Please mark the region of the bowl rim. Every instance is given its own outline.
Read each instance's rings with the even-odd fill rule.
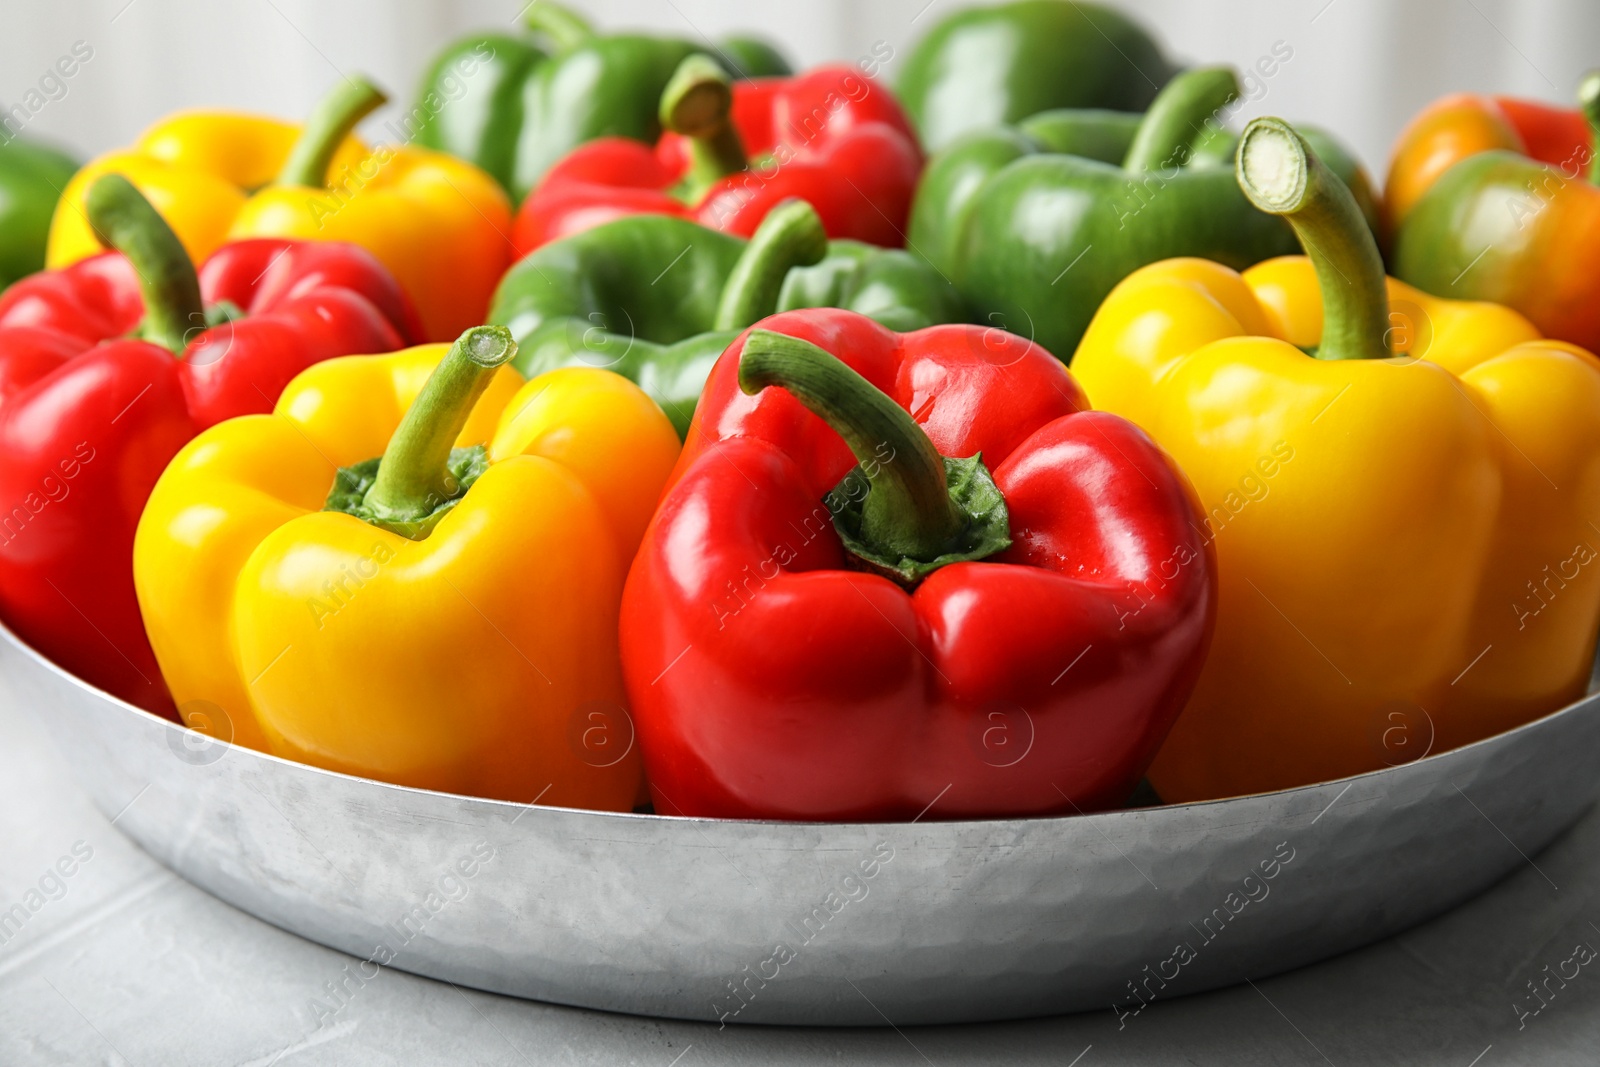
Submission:
[[[1592,679],[1584,694],[1572,702],[1509,729],[1460,746],[1358,774],[1261,792],[1240,794],[1195,801],[1073,813],[930,820],[930,825],[981,827],[1104,817],[1131,817],[1160,812],[1179,812],[1231,803],[1322,789],[1334,785],[1346,785],[1442,760],[1499,741],[1511,735],[1541,727],[1600,698],[1600,691]],[[658,821],[701,826],[733,826],[766,828],[910,826],[921,819],[889,821],[752,819],[612,811],[513,801],[408,786],[325,768],[202,734],[213,743],[299,771],[392,790],[404,795],[418,794],[511,809],[539,808],[546,811],[612,819]],[[139,707],[86,681],[35,649],[4,622],[0,620],[0,638],[40,666],[103,701],[170,730],[200,733],[185,725]],[[1600,657],[1595,666],[1600,674]]]

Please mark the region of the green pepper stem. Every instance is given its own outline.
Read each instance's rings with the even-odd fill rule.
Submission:
[[[1589,126],[1591,141],[1590,163],[1587,175],[1590,184],[1600,186],[1600,69],[1588,73],[1579,84],[1578,97],[1581,110]]]
[[[1323,333],[1316,355],[1320,359],[1380,359],[1390,356],[1387,340],[1390,311],[1383,263],[1375,240],[1350,190],[1327,168],[1290,124],[1278,118],[1257,118],[1245,128],[1238,151],[1236,174],[1240,187],[1253,204],[1262,211],[1286,218],[1315,269],[1323,302]]]
[[[819,215],[813,206],[803,200],[791,199],[778,204],[763,220],[739,257],[723,289],[712,328],[716,330],[742,330],[774,312],[783,283],[789,271],[796,266],[811,266],[821,261],[828,252],[828,238]]]
[[[85,207],[92,227],[103,246],[123,253],[136,272],[145,309],[140,335],[178,354],[184,352],[193,333],[206,328],[207,321],[195,268],[172,228],[128,179],[114,172],[98,178],[88,190]]]
[[[1222,110],[1240,94],[1237,74],[1230,66],[1194,68],[1176,76],[1157,95],[1139,125],[1123,163],[1124,169],[1138,174],[1186,165],[1193,145],[1206,131],[1207,123],[1218,126]]]
[[[771,385],[785,389],[838,433],[860,463],[869,486],[863,506],[862,537],[892,554],[928,561],[942,555],[964,527],[964,519],[951,499],[944,460],[912,417],[893,400],[836,357],[808,341],[765,330],[751,331],[740,356],[739,383],[745,393],[754,394]]]
[[[701,54],[692,54],[682,61],[663,90],[658,117],[664,127],[689,139],[690,164],[683,191],[688,202],[696,202],[712,184],[730,175],[747,170],[748,162],[742,142],[731,118],[732,88],[728,74],[710,58]]]
[[[387,101],[387,95],[364,76],[344,77],[314,108],[273,184],[320,188],[325,186],[332,161],[339,149],[361,119]]]
[[[364,503],[378,520],[403,523],[424,519],[457,494],[459,487],[447,466],[454,443],[497,368],[511,361],[518,349],[509,330],[501,326],[478,326],[466,330],[449,349],[390,439]]]
[[[596,36],[593,27],[583,17],[564,5],[547,0],[537,0],[527,7],[522,16],[523,25],[531,31],[546,36],[557,52],[564,52],[581,45]]]

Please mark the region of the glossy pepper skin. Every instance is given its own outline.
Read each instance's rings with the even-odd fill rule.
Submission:
[[[1304,231],[1311,259],[1286,256],[1239,274],[1212,262],[1175,259],[1140,270],[1119,286],[1098,313],[1072,367],[1094,403],[1143,425],[1194,481],[1217,555],[1221,585],[1215,642],[1195,693],[1151,769],[1150,780],[1164,800],[1178,802],[1278,789],[1368,771],[1483,738],[1562,706],[1584,692],[1600,619],[1600,568],[1591,566],[1600,537],[1589,524],[1600,505],[1600,362],[1572,345],[1542,340],[1527,319],[1499,305],[1438,300],[1384,276],[1379,251],[1346,192],[1285,123],[1263,119],[1248,127],[1240,159],[1265,208],[1282,211]]]
[[[1018,122],[1039,112],[1063,108],[1099,108],[1127,112],[1142,111],[1177,70],[1163,55],[1157,42],[1139,25],[1112,8],[1073,0],[1025,0],[960,10],[938,22],[907,57],[896,88],[929,151],[942,150],[963,134]]]
[[[804,199],[817,210],[829,235],[895,248],[904,245],[906,222],[923,159],[908,119],[890,92],[850,65],[822,66],[792,79],[763,78],[734,83],[707,57],[695,55],[683,63],[664,92],[660,109],[668,131],[654,148],[625,138],[604,138],[579,147],[552,168],[518,211],[513,237],[519,258],[549,241],[637,212],[676,215],[734,234],[750,237],[768,212],[787,198]]]
[[[134,570],[145,620],[165,677],[197,728],[317,766],[410,786],[529,802],[629,811],[640,789],[639,754],[625,713],[616,638],[618,604],[627,565],[679,446],[661,411],[632,384],[603,370],[569,368],[526,383],[504,363],[515,347],[504,329],[479,327],[456,343],[320,363],[290,384],[273,414],[230,420],[204,433],[178,455],[156,486],[134,544]],[[382,455],[354,495],[335,473]],[[479,446],[475,466],[460,467],[461,449]]]
[[[82,204],[90,187],[105,173],[120,173],[135,185],[177,233],[192,261],[199,262],[226,241],[230,226],[253,190],[273,183],[301,136],[300,125],[265,116],[231,112],[198,110],[174,113],[148,128],[133,146],[108,152],[87,162],[64,191],[65,202],[51,219],[47,266],[61,268],[102,250],[97,238],[82,214],[65,205]],[[367,154],[364,144],[350,136],[337,146],[329,174],[340,175]]]
[[[1096,309],[1117,283],[1141,266],[1174,256],[1201,256],[1238,268],[1295,250],[1293,232],[1281,221],[1253,208],[1239,190],[1231,171],[1235,139],[1217,121],[1238,93],[1236,75],[1228,68],[1201,68],[1176,76],[1142,118],[1104,111],[1056,111],[1038,115],[1016,128],[1003,128],[967,136],[932,161],[917,192],[907,244],[952,280],[967,301],[970,319],[1027,336],[1069,361]],[[1332,156],[1376,217],[1366,180],[1353,158],[1336,147]]]
[[[353,246],[264,239],[223,246],[202,267],[197,278],[176,239],[150,206],[120,177],[108,176],[90,194],[90,211],[110,240],[136,261],[112,251],[24,279],[0,297],[0,469],[0,617],[29,643],[83,679],[144,708],[171,715],[172,708],[139,619],[130,566],[134,530],[146,498],[167,461],[201,429],[227,418],[268,410],[285,383],[306,366],[331,356],[399,348],[412,338],[415,317],[396,283],[369,254]]]
[[[528,5],[522,16],[524,33],[473,34],[452,42],[435,57],[422,78],[415,106],[400,121],[402,133],[419,145],[467,159],[494,177],[512,199],[519,202],[555,162],[582,143],[602,137],[622,137],[652,143],[662,134],[657,112],[661,93],[679,63],[692,54],[706,54],[736,78],[789,74],[788,63],[772,46],[750,38],[730,38],[714,44],[641,34],[599,34],[574,12],[546,0]]]
[[[1125,800],[1182,704],[1204,657],[1213,610],[1212,560],[1196,533],[1199,518],[1183,475],[1136,427],[1092,410],[1061,364],[1023,338],[959,324],[900,335],[849,311],[807,310],[773,316],[732,344],[714,372],[674,476],[631,570],[621,613],[624,666],[657,812],[704,816],[824,820],[946,818],[1057,813],[1115,805]],[[905,535],[935,533],[925,549],[888,552],[923,576],[912,590],[846,548],[828,504],[860,503],[859,539],[871,550],[887,543],[868,527],[877,499],[893,520],[916,514]],[[991,511],[961,505],[950,537],[921,523],[940,501],[960,503],[957,483],[989,479]],[[797,348],[827,379],[787,377],[781,359]]]
[[[1600,301],[1595,300],[1594,277],[1600,266],[1600,168],[1595,167],[1593,124],[1600,122],[1600,75],[1592,74],[1580,88],[1581,110],[1571,111],[1515,99],[1461,95],[1443,99],[1421,113],[1402,133],[1391,166],[1386,195],[1395,275],[1431,293],[1452,298],[1487,300],[1508,305],[1527,316],[1546,335],[1600,351]]]
[[[265,117],[221,112],[184,112],[155,124],[134,147],[91,160],[69,185],[51,223],[48,265],[64,267],[99,250],[80,207],[91,184],[105,173],[123,174],[154,204],[181,239],[192,260],[200,261],[226,241],[270,237],[349,242],[367,249],[393,274],[414,302],[428,340],[448,340],[482,319],[495,284],[510,261],[510,205],[493,180],[470,164],[447,155],[407,145],[369,150],[349,134],[357,122],[386,98],[365,78],[345,78],[322,102],[303,129]]]
[[[44,267],[49,220],[62,191],[78,168],[77,160],[48,146],[7,134],[0,148],[0,289]]]
[[[939,273],[911,254],[850,241],[828,242],[816,211],[800,200],[775,207],[749,242],[670,215],[641,215],[623,218],[544,246],[510,269],[497,291],[489,321],[507,325],[519,342],[518,369],[530,375],[565,366],[603,366],[636,381],[665,410],[680,434],[686,432],[710,369],[737,333],[770,313],[804,307],[837,307],[862,313],[891,328],[905,332],[964,318],[960,295]]]

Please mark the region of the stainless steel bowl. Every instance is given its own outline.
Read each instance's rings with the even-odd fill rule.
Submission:
[[[323,771],[209,740],[144,713],[61,671],[5,631],[0,633],[0,672],[49,727],[88,793],[119,829],[184,878],[263,920],[358,957],[321,999],[331,1013],[382,965],[514,996],[615,1011],[732,1023],[879,1025],[991,1020],[1089,1010],[1136,1012],[1143,1003],[1284,971],[1386,937],[1471,897],[1530,859],[1597,799],[1600,695],[1475,745],[1345,780],[1237,799],[1062,818],[896,824],[804,824],[706,820],[532,807],[402,788]]]

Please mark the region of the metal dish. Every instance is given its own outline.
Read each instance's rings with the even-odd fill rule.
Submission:
[[[531,807],[402,788],[327,772],[204,739],[91,688],[0,630],[0,678],[45,721],[91,798],[123,832],[184,878],[264,921],[354,955],[341,992],[322,997],[331,1013],[382,965],[513,996],[614,1011],[731,1023],[874,1025],[992,1020],[1088,1010],[1137,1011],[1142,1003],[1265,976],[1376,941],[1454,906],[1524,864],[1590,806],[1600,789],[1594,756],[1600,737],[1600,695],[1485,742],[1354,778],[1238,799],[1062,818],[896,824],[794,824],[690,819]]]

